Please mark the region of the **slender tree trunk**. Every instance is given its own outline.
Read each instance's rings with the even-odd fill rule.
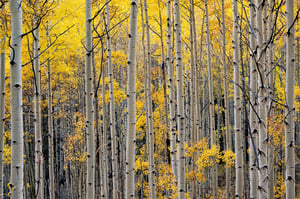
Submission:
[[[5,49],[5,45],[6,39],[4,34],[3,33],[3,38],[0,38],[0,108],[1,106],[0,111],[0,196],[2,197],[4,192],[3,188],[3,178],[4,158],[4,146],[5,120],[5,93],[6,95],[5,88],[5,79],[6,75],[5,62],[5,53],[6,53]],[[1,21],[0,27],[2,28],[3,22]],[[4,29],[3,27],[2,31]]]
[[[273,55],[273,43],[272,41],[269,45],[268,52],[268,70],[267,70],[269,74],[268,79],[268,97],[269,95],[268,102],[269,118],[271,118],[274,113],[275,107],[274,107],[272,99],[274,99],[274,84]],[[269,189],[268,195],[269,193],[268,198],[274,198],[274,188],[275,184],[274,179],[274,141],[272,136],[268,135],[269,139],[268,150],[268,168],[269,184],[268,191]],[[274,29],[273,28],[274,25],[273,20],[273,9],[275,2],[274,0],[269,0],[269,14],[268,21],[269,19],[268,28],[268,40],[272,37]]]
[[[111,149],[112,147],[112,166],[113,186],[113,198],[116,199],[118,198],[119,189],[118,182],[119,174],[117,166],[117,154],[118,156],[117,147],[116,126],[115,121],[115,103],[114,90],[113,81],[114,79],[113,74],[112,59],[111,46],[110,25],[110,19],[109,2],[110,1],[106,0],[106,27],[108,32],[107,33],[107,51],[108,65],[109,85],[109,90],[110,96],[109,94],[110,102],[110,131],[112,142]]]
[[[196,106],[195,101],[196,103],[195,96],[196,95],[195,88],[195,74],[196,66],[195,68],[196,63],[196,59],[194,45],[194,30],[193,32],[194,24],[194,12],[193,14],[194,8],[194,2],[193,0],[189,0],[190,8],[190,91],[191,95],[190,96],[191,112],[191,134],[192,142],[195,142],[197,139],[196,124],[195,120],[196,116]]]
[[[95,145],[94,124],[94,120],[93,97],[93,92],[92,85],[93,81],[92,70],[93,46],[92,42],[91,15],[91,8],[92,4],[91,0],[86,0],[85,10],[86,14],[86,40],[85,45],[86,49],[85,72],[85,78],[86,84],[85,88],[86,102],[86,117],[87,117],[86,121],[87,143],[87,174],[86,194],[86,198],[92,199],[95,198]]]
[[[34,65],[34,94],[35,92],[34,99],[34,118],[35,140],[35,185],[36,197],[40,199],[45,197],[44,196],[44,192],[43,173],[43,163],[42,140],[41,117],[41,98],[40,94],[41,90],[41,81],[40,60],[40,56],[39,58],[40,50],[40,38],[39,27],[38,27],[34,30],[33,35],[34,46],[33,53],[33,57],[35,58],[33,63]],[[39,18],[35,17],[36,22],[35,26],[38,26],[38,19]]]
[[[146,77],[147,81],[146,88],[147,111],[148,121],[148,151],[149,171],[149,175],[148,176],[149,180],[150,194],[150,198],[154,199],[156,198],[155,191],[155,178],[154,173],[155,175],[154,156],[154,139],[153,124],[152,103],[151,81],[151,61],[150,34],[150,30],[148,16],[148,11],[147,0],[144,0],[145,20],[146,32],[147,48],[146,46],[147,52],[147,73]]]
[[[206,28],[206,35],[207,55],[207,60],[208,76],[208,80],[209,94],[208,99],[209,97],[209,125],[211,140],[211,146],[212,148],[215,144],[216,146],[215,124],[214,106],[213,89],[213,77],[211,61],[210,40],[209,22],[208,11],[208,2],[209,1],[205,0],[205,8]],[[214,199],[217,199],[217,194],[218,196],[217,189],[218,185],[217,176],[217,170],[216,157],[213,157],[213,162],[215,162],[215,165],[213,165],[211,170],[212,182],[212,194]]]
[[[186,190],[185,185],[185,162],[184,137],[185,139],[184,132],[184,123],[185,119],[184,110],[184,103],[183,80],[183,69],[182,56],[181,31],[180,8],[180,2],[179,0],[175,0],[174,3],[174,23],[176,54],[176,61],[177,83],[177,105],[178,109],[177,113],[178,139],[178,175],[178,198],[180,199],[184,199],[185,197]]]
[[[51,69],[50,56],[47,60],[47,73],[48,91],[47,95],[48,107],[48,141],[49,165],[49,197],[50,199],[54,199],[55,197],[54,177],[54,147],[53,140],[54,136],[53,129],[53,115],[52,98],[52,94],[51,75]],[[49,28],[48,26],[47,33],[46,32],[48,39],[49,37]],[[48,41],[48,45],[49,47],[49,43]]]
[[[249,29],[250,35],[250,94],[249,92],[250,98],[250,129],[251,129],[249,142],[250,146],[249,164],[250,164],[249,174],[250,188],[250,198],[253,199],[258,197],[258,183],[257,174],[258,176],[257,164],[258,162],[256,154],[257,154],[256,150],[258,146],[258,141],[257,118],[257,114],[256,116],[257,108],[257,75],[256,56],[256,52],[255,47],[256,49],[255,34],[255,5],[253,1],[249,0],[249,13],[250,25]]]
[[[108,175],[108,167],[107,148],[107,125],[106,121],[107,115],[107,110],[105,102],[105,82],[106,72],[104,68],[103,64],[101,65],[102,75],[102,136],[99,138],[102,144],[101,146],[102,150],[102,162],[98,163],[101,165],[102,163],[103,173],[104,190],[103,193],[102,198],[104,198],[108,199],[109,197]],[[101,162],[101,157],[100,160]]]
[[[294,119],[295,117],[294,94],[294,85],[295,79],[294,75],[295,69],[295,34],[294,11],[294,0],[286,0],[286,19],[287,37],[286,50],[287,54],[286,59],[286,98],[285,121],[285,151],[286,173],[286,199],[291,199],[295,198],[295,180],[296,182],[295,175],[295,140],[294,136],[295,132],[295,123]]]
[[[233,47],[233,56],[234,78],[234,114],[235,136],[235,147],[236,159],[235,163],[236,169],[236,179],[235,198],[241,198],[243,194],[243,148],[242,144],[241,125],[241,102],[240,87],[239,89],[240,83],[240,73],[239,50],[239,45],[238,32],[239,28],[238,19],[239,15],[238,10],[238,2],[237,0],[233,0],[233,41],[232,39]]]
[[[126,193],[125,195],[127,199],[134,198],[135,196],[135,185],[134,181],[135,167],[135,157],[136,135],[136,55],[137,33],[137,29],[138,7],[138,0],[131,0],[130,19],[129,37],[128,52],[128,63],[127,61],[128,67],[128,129],[126,149]]]
[[[229,77],[228,75],[228,71],[226,61],[226,28],[225,23],[226,25],[225,17],[224,0],[222,0],[222,40],[223,44],[222,49],[223,53],[222,54],[223,74],[224,74],[223,80],[224,90],[224,98],[225,124],[226,150],[229,151],[231,150],[231,138],[229,122],[229,108],[228,89],[228,83],[227,78]],[[231,169],[229,165],[227,163],[226,168],[226,199],[229,199],[231,195],[230,192],[231,186]]]
[[[11,15],[11,53],[10,57],[11,73],[11,123],[12,127],[11,148],[11,177],[10,184],[11,198],[16,199],[23,199],[23,153],[24,155],[23,146],[23,124],[22,91],[22,64],[21,60],[22,54],[22,9],[21,2],[23,1],[17,0],[10,0],[9,4]]]
[[[171,30],[172,26],[171,19],[171,1],[169,0],[167,2],[167,43],[166,41],[167,47],[167,62],[168,72],[169,82],[168,86],[169,90],[169,100],[170,120],[170,134],[171,158],[171,162],[173,174],[176,180],[177,178],[177,170],[178,172],[177,163],[177,157],[176,136],[176,125],[175,104],[175,93],[174,72],[174,68],[172,60],[172,50],[173,52],[171,41]]]

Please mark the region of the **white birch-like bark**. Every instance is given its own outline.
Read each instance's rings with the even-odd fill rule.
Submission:
[[[11,52],[10,56],[11,76],[11,126],[12,133],[11,142],[11,169],[10,184],[11,198],[16,199],[22,199],[23,197],[23,157],[24,152],[23,145],[24,145],[23,138],[23,124],[22,91],[22,64],[21,60],[22,56],[22,9],[21,0],[10,0],[9,5],[11,16]]]
[[[170,121],[170,140],[171,152],[170,150],[171,156],[171,162],[173,174],[175,177],[176,180],[177,178],[177,170],[178,172],[177,163],[177,157],[176,136],[176,125],[175,104],[175,92],[174,71],[174,67],[172,59],[172,50],[173,52],[171,41],[171,31],[172,27],[171,16],[171,1],[169,0],[167,2],[167,42],[166,40],[167,48],[167,56],[166,58],[167,62],[169,82],[168,86],[169,90],[169,101]]]
[[[190,103],[192,108],[191,108],[190,112],[191,131],[190,130],[191,134],[192,142],[196,142],[197,139],[196,124],[195,120],[196,116],[196,106],[195,101],[196,103],[195,96],[196,95],[195,88],[195,81],[196,59],[194,45],[195,38],[193,29],[194,27],[194,12],[193,14],[194,8],[194,2],[193,0],[189,0],[190,12],[190,85]]]
[[[295,112],[294,97],[294,93],[295,75],[294,77],[295,69],[295,34],[294,11],[294,0],[286,0],[286,21],[287,35],[286,50],[287,54],[286,59],[286,91],[285,126],[285,151],[286,173],[285,177],[286,189],[286,199],[291,199],[295,198],[295,180],[296,182],[295,175],[295,139],[294,135],[295,131]]]
[[[156,198],[155,191],[155,179],[154,152],[154,140],[153,123],[152,102],[151,81],[151,58],[150,37],[150,32],[148,12],[147,0],[144,0],[145,19],[146,33],[147,47],[146,45],[147,55],[147,67],[146,82],[147,80],[146,87],[146,94],[147,106],[148,126],[147,130],[148,134],[148,152],[149,170],[148,177],[149,181],[150,193],[150,198],[154,199]]]
[[[40,199],[45,197],[44,196],[44,192],[43,173],[43,163],[42,140],[41,117],[41,98],[40,94],[41,90],[41,81],[40,58],[39,56],[40,52],[40,38],[39,27],[37,27],[33,32],[33,57],[35,58],[33,63],[34,65],[34,119],[35,141],[35,187],[36,197]],[[38,20],[38,16],[34,16],[36,21],[35,26],[37,26]]]
[[[49,127],[48,135],[48,145],[49,155],[49,182],[50,180],[49,187],[49,197],[50,199],[54,199],[55,197],[54,177],[54,153],[53,136],[54,138],[53,129],[53,121],[52,94],[51,75],[51,70],[50,59],[48,59],[47,70],[48,68],[48,129]]]
[[[206,37],[207,55],[207,59],[208,79],[208,86],[209,114],[209,125],[211,140],[211,146],[216,145],[215,124],[214,108],[213,87],[213,77],[211,61],[210,38],[209,24],[208,9],[208,2],[209,1],[205,0],[205,9],[206,29]],[[212,192],[213,198],[216,199],[218,194],[217,191],[218,184],[217,179],[217,164],[215,163],[216,164],[212,166],[211,170],[212,182],[211,180]],[[216,158],[217,157],[213,157],[213,161],[215,162]]]
[[[93,87],[92,89],[93,81],[92,70],[93,46],[92,41],[91,12],[92,0],[85,0],[85,9],[86,17],[85,15],[86,25],[86,37],[85,46],[86,50],[85,69],[85,86],[86,108],[86,121],[87,143],[87,159],[86,192],[86,198],[91,199],[95,198],[95,145],[94,124],[94,120],[93,97]]]
[[[273,42],[270,42],[268,49],[268,68],[267,70],[269,74],[268,75],[268,97],[269,95],[268,102],[268,111],[270,117],[274,114],[274,110],[275,108],[272,99],[274,99],[274,75],[273,64],[274,66],[273,59]],[[274,198],[274,188],[275,184],[274,177],[274,141],[272,135],[268,135],[269,139],[268,150],[268,175],[269,177],[268,198]],[[273,28],[274,24],[273,19],[273,8],[275,3],[274,0],[269,0],[269,6],[268,27],[268,40],[272,37],[274,29]]]
[[[185,119],[184,112],[184,103],[183,80],[183,74],[182,51],[181,31],[180,8],[180,2],[179,0],[175,0],[174,3],[174,25],[175,37],[176,57],[176,61],[177,83],[177,105],[178,109],[177,113],[178,139],[178,180],[178,198],[180,199],[184,199],[186,191],[185,186],[185,159],[184,140],[185,136],[184,135],[184,123]]]
[[[110,131],[112,143],[111,145],[112,157],[112,167],[113,187],[113,199],[117,199],[119,190],[118,192],[119,187],[118,184],[118,180],[119,174],[117,166],[117,141],[116,134],[115,113],[115,102],[114,89],[113,82],[114,78],[113,76],[112,57],[111,46],[110,25],[110,17],[109,4],[109,0],[106,0],[106,27],[108,32],[107,33],[107,52],[108,66],[109,86],[109,90],[110,96],[109,94],[110,104],[110,123],[109,121],[110,127]]]
[[[263,12],[265,8],[265,2],[266,1],[262,0],[257,2],[257,11],[256,16],[257,22],[256,20],[257,26],[257,49],[258,57],[257,55],[258,73],[258,112],[259,116],[258,123],[259,132],[258,155],[259,159],[258,178],[259,176],[258,183],[258,190],[259,198],[262,199],[267,198],[268,194],[268,180],[267,173],[268,169],[267,160],[267,95],[266,80],[265,76],[266,72],[266,62],[265,55],[266,51],[264,49],[264,33],[265,31],[263,23]]]
[[[5,78],[6,74],[5,65],[5,52],[6,54],[5,48],[5,44],[6,40],[5,35],[4,33],[2,38],[0,38],[0,108],[1,106],[0,111],[0,196],[3,196],[3,191],[4,193],[3,186],[3,177],[4,157],[4,146],[5,120],[5,94],[6,96],[5,87]],[[1,21],[0,26],[0,27],[4,29],[2,25],[3,25],[3,21]]]
[[[228,83],[227,78],[229,77],[228,72],[226,60],[226,27],[225,14],[224,1],[226,0],[222,0],[222,45],[223,43],[222,50],[222,56],[223,72],[224,78],[223,76],[224,94],[224,106],[225,116],[224,120],[225,124],[226,149],[227,151],[231,150],[231,137],[229,121],[229,108],[228,89]],[[231,169],[228,164],[227,166],[226,164],[226,199],[230,199],[231,193],[230,195],[231,183]]]
[[[256,113],[257,111],[257,76],[256,55],[255,50],[256,46],[255,35],[255,3],[251,0],[249,0],[249,15],[250,25],[249,30],[250,38],[250,94],[249,92],[251,106],[250,107],[250,125],[251,133],[249,142],[250,146],[249,164],[250,164],[249,172],[250,194],[250,198],[258,198],[258,181],[257,174],[258,176],[256,149],[257,151],[258,143],[257,117]]]
[[[102,97],[102,136],[99,137],[99,139],[102,144],[102,148],[101,152],[102,156],[99,161],[101,161],[99,163],[103,169],[103,176],[104,190],[101,191],[102,195],[101,198],[105,198],[108,199],[109,197],[108,177],[108,170],[107,151],[107,125],[106,121],[107,115],[107,110],[105,102],[105,97]],[[105,82],[106,72],[103,65],[102,66],[102,96],[105,96]]]
[[[48,151],[49,155],[48,159],[49,163],[49,197],[50,199],[54,199],[55,197],[54,177],[54,144],[53,140],[54,136],[53,127],[53,114],[52,97],[52,93],[51,74],[51,70],[50,53],[47,62],[47,83],[48,88],[47,89],[48,91],[47,96],[48,116]],[[48,40],[48,48],[50,43],[49,40],[50,40],[49,33],[50,26],[48,26],[46,33]]]
[[[126,192],[125,197],[128,199],[135,197],[135,185],[134,181],[135,171],[135,157],[136,135],[136,55],[137,33],[137,29],[138,7],[138,0],[131,0],[130,17],[129,39],[128,50],[128,59],[127,63],[128,71],[128,113],[128,130],[127,134],[126,155]]]
[[[235,198],[241,198],[243,193],[243,149],[242,145],[241,126],[241,98],[239,85],[240,83],[240,76],[239,53],[239,49],[238,28],[239,28],[238,19],[239,15],[238,10],[238,2],[237,0],[233,0],[233,37],[232,44],[233,52],[233,56],[234,78],[234,117],[235,139],[235,150],[236,156],[235,163],[236,179],[235,194]]]

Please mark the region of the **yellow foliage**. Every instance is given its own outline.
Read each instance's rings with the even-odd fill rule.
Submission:
[[[278,171],[276,183],[274,189],[275,198],[284,198],[285,196],[285,182],[283,177],[281,173],[279,172]]]
[[[234,166],[235,162],[235,152],[234,154],[232,150],[226,150],[228,151],[223,151],[222,160],[226,163],[226,167],[230,167]]]

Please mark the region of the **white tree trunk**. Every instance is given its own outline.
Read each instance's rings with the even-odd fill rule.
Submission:
[[[150,31],[150,27],[149,26],[147,0],[144,0],[145,20],[146,32],[147,48],[146,46],[147,52],[147,72],[146,77],[145,77],[147,82],[146,85],[146,94],[147,106],[148,126],[147,130],[148,134],[148,154],[149,168],[148,179],[149,177],[150,197],[151,199],[155,199],[156,198],[155,191],[155,179],[154,152],[154,139],[153,124],[152,103],[151,81],[151,62]]]
[[[286,48],[287,52],[286,61],[286,98],[285,121],[285,151],[286,173],[286,180],[285,178],[286,186],[286,199],[291,199],[295,198],[295,180],[296,182],[295,175],[295,140],[294,136],[295,130],[295,123],[294,119],[295,117],[294,94],[294,88],[295,78],[294,74],[295,70],[295,32],[294,13],[294,0],[286,0],[286,17],[287,39]]]
[[[39,27],[37,27],[33,32],[33,40],[34,44],[33,53],[33,57],[35,58],[33,63],[34,65],[34,119],[35,141],[35,185],[36,197],[40,199],[45,197],[44,196],[44,192],[43,173],[43,163],[42,140],[41,117],[41,99],[40,95],[41,89],[41,81],[40,60],[40,56],[39,58],[40,50],[40,38]],[[35,27],[39,24],[35,23]],[[36,18],[36,22],[38,22],[38,19]]]
[[[108,65],[109,85],[109,90],[110,96],[109,94],[110,102],[110,131],[112,143],[111,147],[112,151],[112,167],[113,187],[113,198],[116,199],[118,198],[118,194],[119,190],[118,182],[119,174],[117,166],[117,140],[116,135],[115,114],[115,101],[114,90],[113,81],[114,79],[113,74],[112,59],[111,46],[110,25],[110,17],[109,4],[109,0],[106,0],[106,27],[108,32],[107,33],[107,51]]]
[[[182,56],[181,31],[180,8],[180,2],[179,0],[175,0],[174,3],[174,26],[175,35],[176,57],[176,61],[177,83],[177,105],[178,109],[177,113],[178,139],[179,140],[178,147],[178,198],[180,199],[184,199],[186,191],[185,186],[185,162],[184,137],[185,139],[184,132],[184,122],[185,118],[184,113],[184,103],[183,80],[183,69]]]
[[[54,199],[55,197],[54,177],[54,147],[53,140],[54,136],[53,127],[53,116],[52,97],[52,93],[51,76],[51,72],[50,53],[47,62],[47,73],[48,91],[47,95],[48,115],[48,147],[49,159],[48,157],[49,165],[49,197],[50,199]],[[50,25],[47,29],[46,33],[48,40],[48,47],[50,38],[49,33]]]
[[[3,152],[4,146],[5,120],[5,93],[6,95],[5,88],[5,78],[6,74],[5,65],[5,43],[6,41],[4,33],[2,38],[0,38],[0,108],[1,106],[0,111],[0,196],[4,195],[3,194],[3,176],[4,156],[4,150]],[[0,27],[4,29],[2,25],[3,25],[3,22],[1,20]]]
[[[176,125],[175,104],[175,93],[174,72],[174,67],[172,59],[172,50],[173,52],[171,41],[171,30],[172,26],[171,17],[171,1],[169,0],[167,2],[167,43],[166,41],[167,47],[167,62],[169,82],[168,86],[169,90],[169,101],[170,121],[170,133],[171,133],[170,137],[170,141],[171,151],[170,150],[171,156],[171,162],[173,174],[175,177],[176,180],[177,178],[177,170],[178,172],[177,163],[177,157],[176,136]]]
[[[241,98],[239,84],[240,86],[240,76],[239,53],[239,46],[238,31],[239,27],[238,20],[239,15],[238,10],[238,4],[237,0],[233,0],[233,38],[232,42],[233,54],[234,79],[234,114],[235,136],[235,147],[236,159],[235,158],[236,175],[235,198],[241,198],[243,193],[243,149],[242,145],[241,126]]]
[[[216,145],[215,124],[214,107],[213,88],[214,86],[213,81],[213,77],[211,61],[210,40],[209,22],[208,11],[208,2],[209,1],[205,0],[205,8],[206,28],[206,37],[207,55],[207,59],[208,79],[208,85],[209,89],[208,93],[209,107],[209,125],[211,140],[211,146]],[[217,178],[217,164],[216,164],[212,166],[211,170],[212,182],[211,181],[212,189],[212,194],[214,199],[217,199],[217,194],[218,196],[217,189],[218,185]],[[217,157],[213,157],[213,158],[214,163]]]
[[[135,183],[134,179],[135,173],[135,157],[136,135],[136,55],[137,33],[137,29],[138,7],[138,0],[131,0],[130,19],[129,37],[128,52],[128,84],[128,128],[126,150],[126,192],[125,197],[128,199],[135,197]]]
[[[258,183],[259,191],[258,189],[259,194],[259,198],[263,199],[268,197],[268,180],[267,173],[268,169],[267,160],[267,93],[266,82],[266,62],[265,55],[266,51],[264,49],[264,36],[265,30],[263,24],[263,12],[265,8],[265,2],[266,1],[262,0],[257,3],[257,15],[256,13],[257,21],[257,51],[258,55],[257,59],[258,69],[258,109],[259,119],[258,123],[259,129],[259,138],[258,151],[259,163],[258,174],[259,178]]]
[[[93,81],[92,70],[93,46],[92,42],[91,13],[91,8],[92,4],[91,0],[86,0],[85,10],[86,14],[86,38],[85,45],[86,49],[85,72],[85,80],[86,110],[86,121],[87,143],[87,169],[86,194],[86,198],[91,199],[95,198],[95,145],[94,124],[94,120],[93,97],[93,90],[92,85]]]
[[[249,93],[251,106],[250,107],[250,125],[251,133],[249,141],[250,147],[249,163],[250,165],[249,173],[250,189],[250,198],[258,198],[258,181],[257,177],[258,173],[257,164],[257,158],[256,154],[257,154],[258,141],[257,118],[256,111],[257,113],[257,72],[255,48],[256,48],[255,35],[255,5],[253,1],[249,0],[249,12],[250,26],[249,30],[250,34],[250,91]]]
[[[11,123],[12,127],[11,148],[11,178],[10,182],[11,194],[11,198],[16,199],[23,199],[23,153],[24,155],[23,146],[23,124],[22,91],[22,64],[21,60],[22,56],[22,8],[20,0],[10,0],[9,4],[11,15],[11,52],[10,56],[11,74]]]
[[[272,41],[269,45],[268,50],[268,68],[267,70],[269,74],[268,79],[268,97],[269,95],[268,102],[268,108],[269,116],[273,116],[275,108],[272,99],[274,99],[274,75],[273,64],[274,66],[273,59],[273,43]],[[275,184],[274,177],[274,141],[272,135],[267,135],[269,136],[268,153],[268,168],[269,184],[268,191],[269,189],[268,195],[269,193],[268,198],[274,198],[274,188]],[[273,8],[275,3],[274,0],[269,0],[269,7],[268,28],[268,40],[272,37],[274,29],[273,28],[274,24],[273,19]]]
[[[226,149],[227,151],[231,150],[231,137],[229,121],[229,108],[228,89],[228,83],[227,78],[229,77],[228,75],[228,71],[226,61],[226,26],[225,15],[224,0],[222,0],[222,44],[223,42],[222,51],[222,58],[223,70],[224,78],[223,76],[224,94],[224,98],[225,124],[226,132],[225,130],[226,144]],[[226,164],[226,199],[229,199],[231,194],[230,195],[231,185],[231,169],[228,164],[227,166]]]

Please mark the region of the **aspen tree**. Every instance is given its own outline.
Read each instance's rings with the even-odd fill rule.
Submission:
[[[211,61],[210,38],[209,24],[208,9],[208,2],[209,1],[205,0],[205,9],[206,29],[206,38],[207,54],[207,58],[208,78],[208,88],[209,111],[209,125],[211,140],[211,146],[212,148],[215,144],[216,146],[215,124],[214,108],[213,87],[213,78]],[[217,199],[217,189],[218,185],[217,178],[217,164],[215,163],[216,164],[212,166],[211,172],[212,180],[212,194],[214,199]],[[215,162],[216,158],[215,156],[212,161]]]
[[[86,26],[86,37],[85,46],[86,50],[85,69],[85,84],[86,106],[86,117],[87,117],[86,121],[87,143],[87,163],[86,194],[86,198],[92,199],[95,198],[95,146],[94,123],[94,118],[93,99],[92,78],[93,80],[92,71],[92,61],[93,55],[92,57],[93,52],[92,35],[91,22],[92,24],[91,17],[91,8],[92,4],[91,0],[86,0],[85,5],[85,10],[86,16],[85,20]]]
[[[267,122],[267,100],[266,83],[265,79],[266,69],[264,43],[264,32],[265,30],[263,24],[263,12],[265,8],[265,2],[266,1],[262,0],[257,2],[256,18],[257,28],[257,53],[258,53],[257,57],[258,79],[258,112],[259,116],[258,123],[259,132],[258,155],[259,159],[258,178],[259,176],[258,183],[258,188],[259,198],[267,198],[268,194],[268,180],[267,173],[268,169],[267,160]]]
[[[184,137],[184,123],[185,119],[184,112],[184,103],[183,80],[183,69],[182,56],[181,31],[180,8],[180,0],[175,0],[174,3],[174,25],[175,37],[176,57],[176,61],[177,83],[177,105],[178,109],[177,113],[178,139],[178,180],[178,198],[180,199],[184,199],[186,190],[185,187],[185,162]]]
[[[52,93],[51,74],[51,65],[50,58],[48,58],[47,61],[47,81],[48,91],[47,96],[48,116],[48,140],[49,166],[49,197],[50,199],[54,199],[55,197],[54,177],[54,147],[53,140],[54,136],[53,127],[53,116],[52,97]],[[49,46],[49,30],[50,28],[49,23],[47,29],[46,33],[48,40],[48,48]]]
[[[168,83],[169,93],[169,100],[170,120],[170,136],[171,156],[171,162],[173,174],[175,177],[176,180],[177,178],[177,170],[178,172],[177,163],[177,157],[176,136],[176,125],[175,104],[175,93],[174,72],[174,67],[172,59],[172,51],[173,51],[171,43],[171,31],[172,27],[171,16],[171,0],[167,0],[167,42],[166,40],[167,47],[167,58],[166,56],[168,71],[168,75],[169,79]]]
[[[273,55],[273,42],[271,41],[268,48],[268,68],[267,70],[269,74],[268,75],[268,108],[269,118],[273,113],[274,115],[274,110],[275,108],[272,100],[274,97],[273,90],[274,92],[274,84]],[[274,141],[272,135],[268,135],[269,144],[268,145],[268,175],[269,177],[268,198],[274,198],[274,188],[275,184],[274,179]],[[274,26],[273,19],[273,12],[274,4],[275,4],[274,0],[269,0],[269,6],[268,27],[268,39],[271,39],[273,34],[274,29],[273,26]]]
[[[286,0],[286,27],[287,33],[286,31],[287,36],[286,49],[287,54],[286,55],[286,93],[285,124],[285,149],[286,175],[285,179],[286,187],[286,199],[291,199],[295,198],[295,180],[296,182],[295,175],[295,140],[294,136],[295,130],[295,122],[294,120],[295,116],[294,93],[294,86],[295,78],[294,74],[295,70],[295,34],[294,11],[294,0]]]
[[[227,151],[231,150],[231,136],[229,124],[229,108],[228,89],[228,80],[227,82],[228,75],[228,71],[226,61],[226,26],[225,17],[224,0],[222,0],[222,45],[223,43],[222,50],[222,58],[223,70],[224,78],[223,76],[224,94],[224,99],[225,123],[226,133],[225,131],[226,141],[226,149]],[[229,165],[226,165],[226,199],[229,199],[231,194],[230,195],[231,173],[231,169]]]
[[[194,31],[194,12],[193,14],[194,8],[194,2],[193,0],[189,0],[190,8],[190,53],[190,90],[191,94],[190,98],[191,110],[191,137],[193,142],[195,142],[197,139],[196,124],[195,120],[196,116],[196,105],[195,94],[196,96],[195,87],[195,81],[196,59],[194,45],[194,40],[195,42],[194,36],[195,38]]]
[[[135,185],[134,181],[135,171],[135,157],[136,135],[136,85],[135,87],[136,81],[136,55],[137,33],[137,29],[138,7],[138,0],[131,0],[130,15],[130,25],[128,39],[129,37],[128,50],[128,59],[127,63],[128,71],[128,130],[127,134],[126,155],[126,192],[125,197],[128,199],[135,197]]]
[[[107,122],[106,124],[107,118],[107,110],[105,102],[105,97],[102,97],[102,122],[102,135],[99,139],[102,144],[102,160],[100,157],[100,161],[102,161],[98,164],[102,165],[103,171],[103,177],[104,189],[103,193],[105,193],[100,197],[108,199],[109,197],[109,192],[108,181],[107,176],[108,178],[108,174],[107,147]],[[105,82],[106,72],[103,65],[101,66],[102,74],[102,96],[105,96]],[[102,49],[102,54],[103,52],[103,47]]]
[[[114,89],[113,82],[114,78],[113,76],[112,57],[111,46],[110,25],[109,0],[106,0],[106,14],[107,42],[107,50],[108,68],[109,84],[110,112],[110,123],[109,121],[110,127],[110,131],[112,143],[111,147],[112,155],[112,167],[113,187],[113,197],[114,199],[118,198],[118,188],[119,190],[118,184],[118,180],[119,174],[117,166],[117,140],[116,135],[115,114],[115,102]]]
[[[22,54],[22,1],[18,0],[10,0],[9,5],[11,16],[11,52],[10,56],[11,76],[11,126],[12,133],[11,142],[11,170],[10,183],[11,199],[23,199],[23,153],[24,155],[23,146],[23,124],[22,91],[22,61],[21,63]]]
[[[41,81],[40,58],[40,45],[39,20],[40,20],[37,13],[35,13],[35,29],[33,32],[33,55],[34,59],[33,63],[34,67],[34,118],[35,140],[35,185],[36,197],[40,199],[40,198],[44,198],[43,168],[43,157],[42,146],[43,148],[42,141],[41,116],[41,98],[40,94],[41,90]],[[36,2],[33,6],[38,6]]]
[[[236,158],[235,162],[236,170],[236,179],[235,194],[235,198],[240,198],[242,197],[243,185],[242,187],[243,181],[243,149],[242,145],[241,126],[241,100],[239,84],[240,82],[240,76],[239,51],[238,28],[238,19],[239,15],[238,10],[238,2],[237,0],[233,0],[233,38],[232,42],[233,46],[232,45],[233,51],[233,56],[234,78],[234,114],[235,136],[235,148]]]
[[[146,46],[147,52],[147,72],[146,77],[147,81],[146,86],[146,94],[147,106],[148,126],[147,130],[148,134],[147,139],[148,137],[148,151],[149,171],[149,177],[148,175],[149,180],[150,194],[150,198],[154,199],[156,198],[155,193],[155,178],[154,173],[155,175],[154,156],[154,139],[153,124],[152,103],[151,81],[151,56],[150,39],[149,22],[147,0],[144,0],[145,20],[146,32],[147,48]]]
[[[4,195],[3,194],[3,177],[4,157],[4,146],[5,120],[5,93],[6,95],[5,88],[5,80],[6,76],[5,63],[5,52],[6,54],[5,47],[5,43],[6,41],[5,34],[2,34],[0,40],[0,108],[0,157],[0,196]],[[3,23],[2,19],[0,19],[0,26],[2,30],[4,30]]]
[[[255,37],[255,3],[251,0],[249,0],[249,18],[250,22],[249,26],[250,38],[250,95],[250,102],[251,106],[250,107],[250,127],[251,131],[249,143],[250,145],[250,149],[249,162],[250,166],[249,171],[250,193],[250,198],[258,198],[257,186],[258,188],[258,181],[257,177],[258,173],[257,168],[257,158],[256,154],[257,154],[256,150],[258,145],[258,141],[257,118],[256,114],[257,110],[257,78],[256,55],[255,50],[256,46]]]

